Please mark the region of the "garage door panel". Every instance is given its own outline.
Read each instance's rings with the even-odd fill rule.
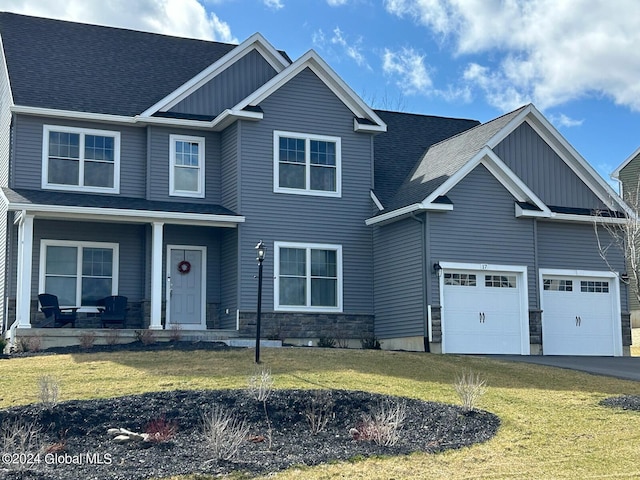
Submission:
[[[512,272],[488,271],[444,271],[443,305],[443,332],[445,339],[445,348],[447,353],[474,353],[521,354],[522,330],[521,324],[522,304],[521,276]]]
[[[543,310],[543,352],[547,355],[615,355],[614,321],[615,302],[619,302],[612,284],[613,279],[600,277],[560,276],[543,276],[542,306]]]

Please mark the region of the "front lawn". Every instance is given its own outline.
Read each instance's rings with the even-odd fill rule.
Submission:
[[[334,463],[313,468],[293,469],[274,475],[282,479],[360,478],[364,479],[419,478],[639,478],[640,412],[617,410],[598,405],[603,398],[625,394],[640,395],[640,383],[521,363],[509,363],[471,357],[394,352],[301,348],[263,350],[264,365],[271,369],[277,388],[332,388],[367,391],[432,401],[459,403],[452,384],[455,377],[465,368],[485,375],[489,387],[479,406],[498,415],[503,422],[497,436],[486,443],[440,454],[423,454]],[[255,370],[252,350],[235,350],[224,352],[190,352],[168,351],[43,356],[0,361],[0,408],[35,402],[38,398],[38,378],[47,374],[55,376],[61,384],[61,400],[101,398],[154,391],[246,387],[247,379]]]

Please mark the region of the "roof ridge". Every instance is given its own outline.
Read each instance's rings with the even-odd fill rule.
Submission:
[[[448,116],[432,115],[420,113],[396,111],[392,110],[377,109],[373,108],[374,112],[378,112],[385,113],[401,115],[407,115],[419,117],[439,119],[455,120],[470,121],[478,121],[478,120],[470,118],[454,117]]]

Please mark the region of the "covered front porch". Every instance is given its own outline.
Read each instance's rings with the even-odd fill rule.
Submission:
[[[11,337],[40,335],[58,345],[80,335],[85,328],[96,332],[97,339],[110,334],[101,335],[99,300],[109,295],[119,295],[128,297],[127,321],[120,330],[124,338],[134,338],[135,332],[143,329],[158,332],[160,338],[169,337],[172,330],[179,329],[186,335],[198,331],[203,338],[232,337],[231,332],[237,331],[237,304],[236,291],[238,226],[245,218],[219,206],[109,197],[110,207],[98,206],[106,202],[103,196],[34,191],[3,190],[8,200],[10,242],[6,262],[5,329]],[[39,293],[52,293],[60,298],[60,308],[76,308],[78,318],[75,328],[39,328],[43,319],[37,299]]]

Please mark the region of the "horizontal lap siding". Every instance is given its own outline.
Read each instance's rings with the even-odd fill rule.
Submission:
[[[640,157],[636,157],[620,171],[619,178],[622,183],[621,189],[624,199],[629,202],[633,209],[638,210],[638,202],[640,202]],[[640,310],[640,305],[635,294],[630,289],[629,294],[629,309],[632,310]]]
[[[12,167],[12,188],[41,189],[42,173],[43,125],[56,125],[83,128],[88,128],[119,132],[121,137],[120,166],[120,196],[144,198],[146,181],[146,134],[145,129],[118,125],[55,119],[17,115],[14,124],[15,156]]]
[[[277,73],[259,53],[254,50],[246,55],[193,93],[170,109],[171,112],[201,115],[209,115],[216,116],[224,110],[232,107],[272,78]]]
[[[127,296],[132,301],[142,300],[144,296],[145,268],[144,257],[144,226],[128,224],[123,225],[108,223],[73,222],[42,220],[35,219],[34,230],[32,293],[34,297],[39,293],[39,279],[40,244],[41,239],[56,240],[106,242],[119,244],[119,294]],[[14,252],[13,259],[15,266],[17,252]],[[15,296],[15,283],[11,294]]]
[[[429,214],[428,232],[431,248],[429,265],[441,261],[483,264],[523,265],[528,267],[529,308],[537,308],[535,260],[534,245],[534,225],[532,219],[519,219],[515,217],[514,198],[483,165],[476,168],[447,194],[453,205],[453,211]],[[439,303],[439,284],[434,280],[431,284],[431,303],[435,304]]]
[[[3,52],[0,50],[0,143],[0,185],[5,187],[9,185],[9,161],[11,133],[11,121],[12,115],[10,111],[11,97],[5,61]]]
[[[221,328],[228,329],[234,329],[236,326],[236,318],[238,287],[238,229],[223,229],[221,237],[221,257],[220,266],[221,270],[220,274],[221,284]],[[224,312],[228,309],[229,313]]]
[[[422,237],[423,233],[422,226],[417,220],[407,219],[374,229],[374,269],[375,279],[374,283],[375,303],[375,334],[381,338],[393,338],[424,335],[424,302],[422,256],[421,252],[423,247]]]
[[[149,160],[150,164],[149,173],[149,200],[205,203],[220,204],[220,178],[221,174],[220,157],[220,133],[195,130],[186,130],[178,128],[149,127]],[[169,141],[170,135],[183,135],[205,138],[205,199],[174,196],[169,196],[169,183],[170,149]]]
[[[600,257],[596,236],[593,225],[572,223],[563,223],[539,221],[537,229],[538,236],[539,268],[546,268],[609,271],[610,269],[606,262]],[[607,259],[612,268],[618,272],[625,272],[624,257],[620,251],[616,251],[612,248],[608,254]],[[627,288],[621,284],[621,306],[623,311],[627,311]],[[604,247],[610,243],[607,239],[608,234],[601,229],[600,234],[601,242]]]
[[[221,204],[232,211],[237,212],[238,210],[238,147],[238,125],[235,123],[223,131],[221,135]]]
[[[273,241],[284,241],[341,244],[343,248],[344,294],[344,313],[373,314],[373,290],[372,233],[364,222],[370,215],[370,192],[372,173],[372,140],[370,134],[354,133],[353,128],[353,115],[308,68],[260,104],[265,118],[258,122],[241,122],[241,214],[246,217],[246,223],[240,226],[241,309],[252,310],[256,308],[257,284],[255,277],[257,271],[254,246],[262,238],[270,249],[264,264],[265,276],[263,306],[265,310],[273,310]],[[342,198],[332,198],[273,193],[273,130],[281,130],[342,137]]]
[[[604,208],[603,203],[538,134],[533,129],[526,121],[494,148],[495,153],[505,162],[546,205],[580,208]]]

